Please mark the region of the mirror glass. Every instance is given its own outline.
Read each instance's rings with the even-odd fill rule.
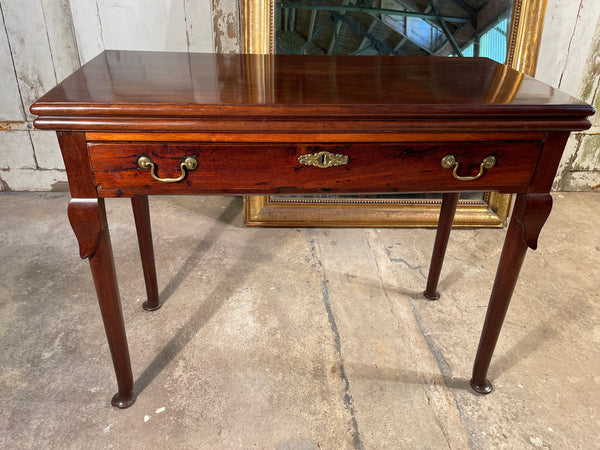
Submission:
[[[275,53],[293,54],[386,55],[426,55],[463,57],[476,56],[486,56],[504,64],[507,51],[507,38],[513,6],[511,0],[290,0],[276,1],[275,18]]]
[[[279,54],[344,55],[403,55],[407,56],[488,57],[502,63],[506,62],[508,34],[513,7],[512,0],[281,0],[275,2],[275,52]],[[439,199],[442,194],[393,195],[369,195],[360,197],[395,200],[401,198]],[[461,200],[482,202],[484,193],[462,193]],[[344,199],[344,196],[324,196],[330,198]],[[302,198],[315,198],[315,196],[294,196]],[[292,196],[276,196],[288,198]]]

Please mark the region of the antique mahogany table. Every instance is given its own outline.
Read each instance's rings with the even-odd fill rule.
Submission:
[[[143,307],[150,311],[160,307],[153,252],[147,196],[151,194],[254,194],[440,192],[444,195],[425,297],[434,298],[459,193],[465,191],[494,191],[517,194],[475,360],[471,385],[479,394],[492,392],[487,372],[526,250],[537,246],[537,238],[551,208],[550,188],[570,131],[588,129],[593,107],[500,64],[481,58],[223,55],[124,51],[104,51],[32,105],[36,128],[57,130],[72,195],[67,212],[79,244],[81,258],[89,259],[118,385],[112,404],[123,409],[135,402],[134,385],[103,199],[110,197],[131,197],[148,297]]]

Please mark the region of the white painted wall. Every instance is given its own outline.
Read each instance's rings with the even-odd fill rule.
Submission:
[[[220,0],[0,0],[0,190],[49,190],[66,188],[66,174],[54,132],[33,130],[29,106],[39,97],[79,67],[105,49],[122,49],[213,52],[213,3],[219,7]],[[230,47],[235,47],[235,39],[230,39]]]
[[[212,23],[211,0],[135,0],[71,0],[74,27],[79,47],[79,55],[84,64],[104,49],[136,50],[214,52]]]
[[[0,189],[5,190],[36,190],[65,189],[64,167],[54,133],[32,129],[33,116],[29,112],[29,105],[79,66],[70,18],[68,0],[0,0],[0,8],[3,26],[0,32],[0,73],[2,77],[0,81],[2,97],[0,104]]]
[[[536,77],[549,84],[594,105],[598,112],[592,119],[592,129],[581,133],[574,133],[569,140],[554,184],[555,190],[589,190],[593,187],[600,185],[600,96],[598,91],[600,68],[600,0],[548,0]]]

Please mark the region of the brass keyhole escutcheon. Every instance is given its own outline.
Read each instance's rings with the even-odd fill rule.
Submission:
[[[149,157],[145,156],[141,156],[138,160],[138,165],[141,169],[148,170],[149,168],[152,178],[160,182],[170,183],[174,183],[182,181],[187,176],[187,171],[191,171],[195,170],[198,166],[197,160],[193,157],[186,157],[180,165],[181,171],[181,175],[176,178],[161,178],[156,175],[155,171],[156,167]]]
[[[326,151],[321,151],[317,153],[300,155],[297,159],[297,161],[304,165],[315,166],[321,168],[326,168],[335,166],[339,166],[347,164],[349,159],[347,155],[338,154],[334,154],[330,152]]]

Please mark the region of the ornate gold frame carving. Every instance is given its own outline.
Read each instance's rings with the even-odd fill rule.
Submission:
[[[240,16],[242,36],[242,53],[255,54],[269,54],[274,52],[274,22],[275,0],[240,0],[241,8],[241,16]]]
[[[245,196],[244,201],[244,221],[246,225],[257,226],[324,226],[347,227],[437,227],[440,204],[440,200],[416,199],[405,200],[365,199],[291,198],[268,196]],[[532,77],[535,73],[547,0],[514,0],[506,64]],[[272,53],[274,49],[274,0],[240,0],[241,10],[242,52],[259,54]],[[454,227],[501,227],[506,223],[512,195],[486,192],[483,201],[460,201],[454,221]]]

